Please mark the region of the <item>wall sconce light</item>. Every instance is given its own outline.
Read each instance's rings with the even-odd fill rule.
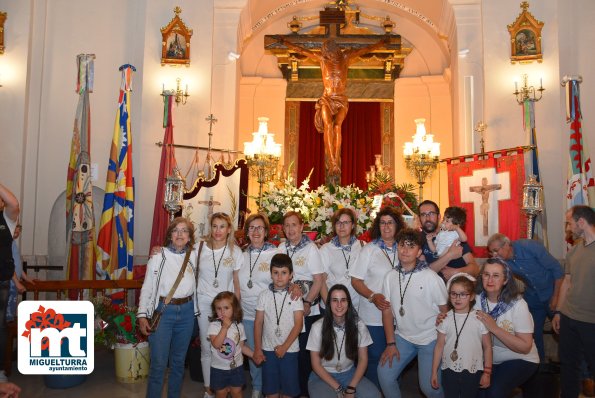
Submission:
[[[168,96],[166,95],[174,96],[176,105],[180,104],[185,105],[189,96],[188,91],[188,85],[186,84],[185,92],[180,89],[181,79],[177,78],[176,80],[177,86],[175,90],[165,90],[164,86],[163,84],[161,96]]]
[[[542,84],[542,80],[540,77],[540,85],[537,89],[533,86],[528,85],[528,74],[524,74],[521,76],[523,84],[519,92],[518,82],[514,82],[515,87],[515,91],[513,93],[516,97],[518,104],[523,104],[525,100],[529,100],[533,102],[539,101],[542,97],[543,92],[545,89]]]
[[[231,61],[235,61],[239,59],[241,55],[233,51],[230,51],[228,54],[228,59]]]

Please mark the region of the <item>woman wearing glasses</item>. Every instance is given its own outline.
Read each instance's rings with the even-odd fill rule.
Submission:
[[[248,244],[243,253],[243,263],[239,273],[241,297],[241,305],[243,312],[243,323],[245,328],[248,346],[254,350],[254,324],[257,301],[261,292],[269,288],[271,282],[270,265],[271,258],[279,251],[276,246],[268,242],[269,222],[266,215],[258,213],[249,216],[244,225],[244,231]],[[262,379],[261,368],[256,366],[253,361],[249,361],[252,382],[252,397],[259,398],[262,390]]]
[[[341,284],[347,286],[352,300],[353,307],[357,309],[359,305],[359,294],[356,293],[351,284],[350,270],[356,262],[364,243],[355,237],[356,226],[356,213],[351,208],[343,208],[336,211],[332,216],[331,220],[333,231],[333,238],[321,247],[320,251],[326,274],[326,281],[321,290],[322,302],[326,302],[328,289],[337,284]]]
[[[386,340],[382,320],[382,311],[390,308],[390,304],[381,292],[385,275],[398,264],[396,234],[405,227],[405,223],[400,212],[393,207],[387,206],[379,211],[374,221],[372,229],[372,242],[364,247],[350,272],[352,286],[361,296],[358,311],[360,318],[367,326],[372,337],[373,344],[368,347],[368,365],[365,376],[379,387],[377,372],[379,360],[386,347]]]
[[[195,281],[197,253],[192,251],[182,275],[181,271],[188,251],[193,249],[195,242],[194,230],[190,221],[182,217],[173,219],[167,230],[164,245],[149,261],[141,292],[138,312],[139,326],[142,333],[149,336],[150,350],[150,365],[147,397],[161,397],[165,373],[169,361],[168,397],[179,397],[181,393],[185,357],[194,327],[194,320],[198,312]],[[154,330],[150,329],[148,320],[155,315],[155,310],[162,312],[160,324]],[[182,276],[170,300],[166,300],[179,275]]]
[[[477,318],[482,322],[493,337],[493,366],[490,388],[480,391],[479,396],[485,398],[508,397],[515,388],[525,383],[538,370],[539,356],[533,338],[534,323],[526,302],[521,296],[511,271],[505,262],[497,258],[490,258],[483,266],[481,272],[481,282],[478,286],[478,299],[475,305],[477,312]]]
[[[199,265],[199,271],[197,287],[198,306],[200,311],[198,322],[201,347],[210,347],[208,339],[209,316],[211,312],[211,304],[215,296],[222,291],[233,291],[240,300],[240,284],[238,274],[243,262],[243,258],[241,250],[235,246],[234,230],[231,218],[227,214],[218,212],[213,214],[210,221],[210,233],[198,249],[200,254]],[[211,349],[201,349],[201,362],[205,386],[205,397],[211,397],[215,394],[210,390],[210,379]]]

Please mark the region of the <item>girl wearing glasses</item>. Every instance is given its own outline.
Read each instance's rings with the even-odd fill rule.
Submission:
[[[326,302],[327,294],[329,288],[336,284],[341,284],[347,286],[355,309],[359,307],[359,294],[357,294],[351,285],[351,278],[349,273],[351,269],[356,262],[364,243],[355,237],[356,223],[356,214],[351,208],[343,208],[336,211],[332,216],[331,221],[333,228],[333,238],[321,247],[320,252],[325,269],[326,275],[326,281],[321,291],[321,295],[324,302]]]
[[[199,313],[198,322],[201,347],[201,363],[205,384],[205,398],[215,396],[210,388],[211,351],[207,348],[211,345],[208,339],[209,316],[211,312],[211,303],[217,294],[224,291],[233,291],[237,298],[240,299],[240,285],[238,274],[243,262],[242,252],[235,245],[234,230],[231,218],[227,214],[219,212],[212,214],[210,222],[210,233],[204,240],[204,245],[200,251],[198,283],[197,284]]]
[[[261,292],[268,289],[271,282],[270,263],[272,257],[279,252],[276,246],[268,242],[269,222],[266,215],[259,213],[249,215],[244,225],[244,235],[248,242],[248,246],[244,249],[242,267],[239,271],[240,288],[242,300],[241,305],[244,314],[243,321],[245,328],[247,340],[247,345],[250,349],[254,350],[254,323],[258,298]],[[252,379],[252,397],[260,398],[262,389],[262,369],[250,360],[250,372]]]
[[[487,388],[490,384],[490,380],[492,361],[492,348],[490,335],[482,322],[478,320],[473,309],[475,301],[475,278],[465,273],[457,273],[447,283],[450,310],[444,319],[437,327],[437,340],[434,350],[431,381],[432,387],[436,389],[440,387],[438,375],[441,366],[442,386],[446,397],[462,398],[464,397],[475,398],[479,388]]]

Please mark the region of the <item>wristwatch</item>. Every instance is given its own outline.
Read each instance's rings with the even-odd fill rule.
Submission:
[[[368,298],[367,300],[371,303],[373,302],[374,297],[376,294],[377,293],[372,293]]]

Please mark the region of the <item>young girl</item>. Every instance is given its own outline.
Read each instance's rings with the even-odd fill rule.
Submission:
[[[359,319],[351,301],[351,297],[347,287],[341,284],[336,284],[330,288],[327,299],[327,310],[322,318],[313,324],[306,349],[310,350],[313,371],[310,376],[308,385],[310,397],[323,398],[336,398],[337,396],[361,398],[380,398],[380,393],[374,384],[364,376],[365,371],[368,364],[368,346],[373,342],[365,324]]]
[[[447,288],[449,296],[449,305],[452,310],[448,312],[445,318],[437,327],[438,335],[434,351],[431,382],[433,388],[439,388],[438,369],[442,360],[442,385],[446,398],[475,397],[479,388],[487,388],[490,384],[490,380],[492,361],[492,348],[490,335],[484,325],[471,313],[475,300],[475,278],[465,273],[454,274],[447,284]]]
[[[243,354],[252,357],[253,353],[251,349],[244,344],[246,337],[244,328],[242,324],[242,310],[238,298],[231,292],[225,291],[217,294],[212,303],[212,314],[207,332],[211,343],[210,387],[215,393],[217,398],[225,398],[229,392],[233,398],[242,398],[242,388],[245,383],[243,367]]]

